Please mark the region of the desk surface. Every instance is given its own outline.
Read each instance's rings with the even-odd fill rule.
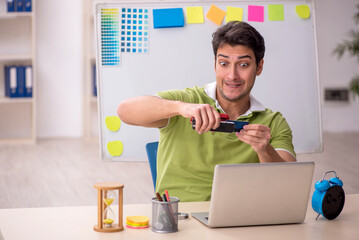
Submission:
[[[193,239],[214,239],[218,240],[229,239],[324,239],[359,239],[359,194],[346,195],[346,202],[343,210],[340,216],[332,221],[326,220],[321,217],[315,221],[317,215],[312,209],[309,203],[306,218],[302,224],[225,228],[218,228],[214,229],[208,228],[196,220],[191,217],[189,219],[179,221],[179,233],[161,234],[152,232],[151,228],[143,229],[130,229],[125,227],[124,231],[115,233],[101,233],[93,231],[93,227],[97,222],[97,206],[69,207],[45,208],[0,209],[0,228],[2,235],[0,235],[0,240],[29,239],[50,239],[54,240],[59,239],[84,239],[88,240],[95,239]],[[142,204],[140,205],[124,205],[124,216],[139,215],[146,215],[151,217],[151,204]],[[209,207],[209,202],[197,202],[193,203],[180,203],[179,208],[179,212],[191,212],[208,211]]]

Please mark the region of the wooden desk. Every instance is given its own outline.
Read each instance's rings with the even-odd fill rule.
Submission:
[[[265,226],[225,228],[210,229],[191,217],[187,220],[183,220],[179,221],[179,233],[161,234],[152,232],[150,228],[137,230],[125,228],[125,231],[114,233],[101,233],[93,231],[93,227],[97,222],[97,211],[96,206],[72,207],[42,208],[10,209],[0,209],[0,228],[2,233],[1,240],[34,239],[38,240],[45,239],[49,239],[54,240],[58,239],[65,240],[74,239],[78,240],[83,239],[89,240],[94,239],[181,239],[191,240],[192,239],[213,239],[217,240],[234,239],[304,239],[333,239],[337,240],[342,239],[359,239],[359,194],[346,195],[346,202],[342,213],[337,219],[330,221],[326,220],[321,217],[316,221],[316,214],[309,205],[304,223],[300,224]],[[124,216],[137,215],[148,215],[151,219],[151,204],[144,204],[140,205],[124,205]],[[195,203],[180,203],[179,207],[179,211],[184,212],[208,211],[209,207],[209,202]]]

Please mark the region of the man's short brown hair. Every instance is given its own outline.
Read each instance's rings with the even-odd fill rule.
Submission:
[[[232,46],[241,45],[245,46],[253,50],[256,60],[257,66],[261,59],[263,59],[265,51],[265,47],[264,40],[260,33],[253,27],[247,23],[239,21],[232,21],[223,26],[219,27],[212,35],[213,38],[212,43],[215,58],[217,58],[217,54],[218,48],[222,47],[223,45],[228,44]]]

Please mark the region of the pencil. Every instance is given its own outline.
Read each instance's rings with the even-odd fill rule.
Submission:
[[[163,201],[163,200],[159,193],[157,191],[156,194],[158,201]]]

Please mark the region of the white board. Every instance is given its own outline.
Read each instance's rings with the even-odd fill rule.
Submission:
[[[280,111],[287,120],[293,131],[293,141],[296,153],[305,153],[321,151],[322,147],[322,136],[316,39],[315,32],[315,17],[314,4],[309,1],[288,1],[284,3],[272,1],[253,1],[249,2],[229,1],[178,1],[117,1],[115,2],[97,3],[95,7],[96,49],[100,135],[100,150],[102,159],[107,160],[131,161],[146,160],[145,144],[152,141],[158,141],[159,137],[158,129],[130,126],[123,123],[118,131],[111,131],[106,127],[105,120],[106,116],[116,116],[116,109],[119,103],[127,98],[142,95],[152,95],[160,91],[197,86],[203,86],[207,83],[215,81],[214,64],[214,57],[211,44],[212,34],[218,26],[205,17],[212,3],[226,12],[226,6],[243,8],[243,21],[247,22],[256,28],[264,37],[266,48],[263,71],[256,81],[252,94],[267,107],[275,111]],[[122,11],[147,9],[148,25],[147,53],[129,52],[121,52],[121,37],[126,37],[127,32],[122,32],[122,27],[127,28],[127,15],[122,15]],[[203,24],[186,24],[180,28],[173,28],[153,29],[152,10],[162,8],[183,8],[184,16],[186,22],[186,8],[192,6],[202,6],[205,20]],[[101,46],[101,40],[105,39],[105,34],[101,29],[101,24],[108,26],[117,31],[118,39],[113,42],[120,52],[115,54],[119,60],[119,65],[111,66],[104,62],[105,50]],[[268,4],[284,4],[284,21],[268,21]],[[248,22],[248,5],[259,5],[264,6],[264,22]],[[119,156],[113,156],[108,152],[107,143],[120,140],[123,144],[123,153]],[[303,19],[298,16],[295,10],[296,5],[306,4],[311,9],[311,15],[309,19]],[[106,16],[101,14],[101,10],[117,9],[118,13],[111,19],[114,23],[105,22]]]

